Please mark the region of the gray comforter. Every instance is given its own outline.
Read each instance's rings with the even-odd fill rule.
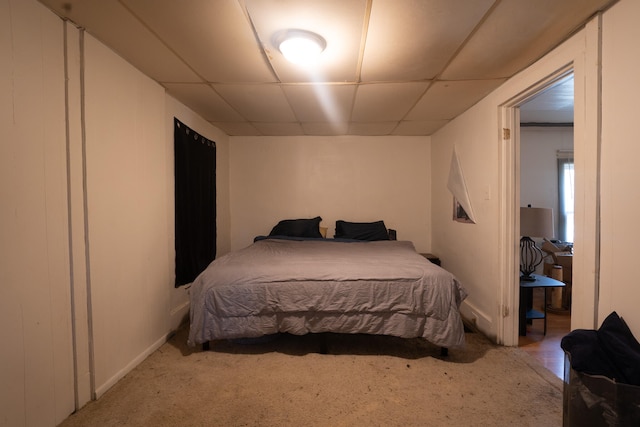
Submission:
[[[197,277],[190,289],[190,325],[189,344],[194,345],[217,339],[248,338],[283,332],[300,335],[312,332],[360,333],[390,335],[409,338],[422,337],[439,346],[458,347],[464,345],[464,331],[458,307],[467,293],[452,274],[430,262],[417,253],[412,243],[406,241],[345,242],[328,239],[302,240],[265,239],[215,260]]]

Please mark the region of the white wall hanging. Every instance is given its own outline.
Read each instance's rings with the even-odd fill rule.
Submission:
[[[454,197],[453,210],[453,219],[460,222],[476,223],[475,216],[471,204],[461,165],[454,145],[448,180],[447,187],[450,190]]]

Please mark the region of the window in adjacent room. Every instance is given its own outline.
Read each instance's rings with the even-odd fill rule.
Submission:
[[[558,151],[558,157],[559,211],[558,216],[559,234],[558,238],[565,242],[573,242],[574,238],[574,188],[575,184],[574,163],[573,151]]]

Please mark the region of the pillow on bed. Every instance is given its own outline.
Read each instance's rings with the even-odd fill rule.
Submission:
[[[336,227],[335,238],[340,238],[362,240],[372,241],[381,240],[389,240],[389,236],[388,231],[382,220],[380,221],[360,223],[356,222],[350,222],[339,220],[336,223]]]
[[[318,216],[312,219],[289,219],[280,221],[270,232],[269,236],[307,237],[314,238],[322,238],[319,227],[322,218]]]

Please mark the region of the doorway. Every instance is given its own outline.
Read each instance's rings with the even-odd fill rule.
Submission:
[[[553,234],[533,238],[538,248],[542,249],[542,260],[535,270],[535,274],[554,278],[566,286],[546,288],[539,287],[521,290],[528,293],[530,304],[527,308],[543,315],[543,319],[528,320],[526,326],[520,326],[518,346],[529,353],[548,369],[562,379],[564,363],[564,355],[560,345],[561,340],[570,330],[573,243],[574,229],[574,201],[575,177],[573,165],[574,127],[574,74],[569,72],[534,94],[519,106],[519,143],[520,207],[529,206],[551,210]]]
[[[574,75],[573,64],[570,63],[532,85],[510,99],[500,106],[500,162],[499,166],[500,186],[500,221],[503,225],[500,230],[500,254],[499,259],[501,311],[502,319],[497,326],[497,343],[508,346],[518,346],[520,328],[519,302],[520,296],[519,278],[520,264],[520,206],[522,206],[520,196],[521,167],[520,150],[521,128],[520,123],[521,107],[555,87],[565,79]],[[575,148],[583,148],[585,143],[584,134],[585,127],[584,116],[577,113]],[[575,107],[582,112],[586,103],[585,91],[578,84],[575,89]],[[584,79],[584,74],[579,67],[574,79]],[[584,230],[578,229],[578,236],[582,235]],[[573,318],[576,310],[572,310]]]

